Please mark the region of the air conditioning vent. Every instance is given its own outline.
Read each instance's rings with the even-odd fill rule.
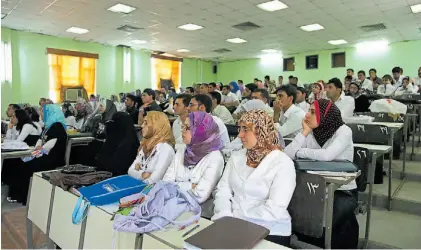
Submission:
[[[262,27],[254,23],[250,22],[243,22],[245,23],[236,24],[238,25],[234,25],[231,27],[244,31],[248,31],[260,28]]]
[[[382,23],[378,23],[380,24],[377,24],[361,26],[360,29],[364,31],[365,32],[370,32],[383,30],[387,29],[385,25]]]
[[[128,25],[123,25],[125,26],[122,26],[116,29],[119,30],[127,32],[133,32],[144,29],[142,28],[136,27]]]
[[[225,53],[232,52],[231,50],[224,48],[219,49],[213,50],[213,52],[221,53]]]

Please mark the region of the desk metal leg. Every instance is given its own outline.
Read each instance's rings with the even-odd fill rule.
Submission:
[[[51,239],[49,236],[50,232],[51,220],[53,208],[54,203],[55,191],[56,186],[52,185],[52,190],[50,199],[49,210],[47,219],[47,223],[46,234],[48,238],[47,245],[49,250],[50,249],[54,249],[56,248],[55,244]]]
[[[331,249],[332,235],[333,211],[334,197],[335,187],[334,189],[334,184],[329,184],[328,187],[328,195],[327,204],[326,219],[326,223],[325,228],[326,226],[325,235],[325,249]]]
[[[85,235],[87,220],[88,220],[88,216],[86,216],[81,225],[80,237],[79,242],[78,249],[83,249]],[[84,212],[87,213],[88,213],[89,209]]]
[[[72,139],[69,139],[67,144],[65,156],[65,164],[68,165],[69,165],[70,159],[71,150],[72,144],[72,142],[73,144]]]
[[[416,125],[416,118],[414,118],[412,119],[413,123],[413,127],[412,140],[412,150],[410,158],[411,161],[413,161],[413,158],[415,154],[414,152],[415,142],[415,136],[417,132]],[[421,127],[420,128],[421,130]]]
[[[30,200],[32,185],[32,179],[31,177],[28,193],[26,211],[26,223],[27,241],[27,249],[34,249],[33,242],[33,226],[32,222],[28,217],[28,213],[30,204]]]
[[[406,164],[406,152],[407,146],[408,128],[408,124],[409,120],[407,119],[410,117],[406,116],[404,118],[404,143],[403,152],[404,150],[403,157],[403,163],[402,170],[400,178],[403,179],[405,178]]]
[[[369,167],[368,175],[368,179],[369,189],[367,203],[366,227],[365,232],[365,239],[364,243],[363,248],[367,249],[369,241],[369,236],[371,219],[371,215],[372,197],[374,180],[375,170],[377,157],[377,153],[373,153],[372,155],[372,159],[371,163]]]
[[[144,238],[143,234],[137,234],[135,240],[135,244],[134,249],[142,249],[143,243],[143,236]]]
[[[419,105],[421,104],[417,105],[418,106],[418,110],[419,112],[418,111],[419,121],[419,132],[418,137],[419,135],[418,142],[418,146],[420,145],[421,141],[421,105]],[[415,126],[415,130],[416,132],[416,128]]]
[[[392,168],[393,154],[394,136],[395,130],[392,130],[390,136],[390,140],[389,145],[391,146],[391,150],[389,154],[389,158],[388,181],[389,186],[388,187],[388,210],[391,211],[392,192]]]

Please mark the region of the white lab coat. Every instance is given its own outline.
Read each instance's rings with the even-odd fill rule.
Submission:
[[[214,203],[215,205],[213,220],[226,216],[230,216],[247,220],[264,226],[270,230],[270,235],[291,236],[291,218],[287,210],[296,185],[296,175],[293,161],[284,153],[278,150],[273,151],[264,158],[257,168],[252,168],[247,165],[246,148],[232,153],[231,157],[227,164],[225,171],[217,187]]]
[[[146,159],[143,149],[139,152],[135,160],[130,167],[128,171],[128,175],[139,180],[142,180],[142,175],[144,172],[151,173],[151,176],[143,181],[149,184],[153,184],[161,180],[165,174],[167,170],[170,165],[175,154],[173,147],[167,143],[158,143],[152,151],[150,155]],[[136,170],[136,164],[139,164],[141,166],[140,170]]]

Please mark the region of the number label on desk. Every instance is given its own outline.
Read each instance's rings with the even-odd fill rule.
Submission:
[[[384,113],[379,113],[378,116],[380,118],[384,118]]]
[[[312,183],[307,182],[307,186],[309,190],[310,194],[314,194],[316,193],[316,189],[320,186],[319,185],[318,183],[317,185]]]
[[[388,129],[389,128],[385,127],[381,126],[380,129],[383,134],[389,134]]]
[[[357,154],[361,160],[362,156],[360,155],[364,154],[364,158],[366,158],[367,157],[366,152],[365,150],[357,150]]]
[[[407,104],[408,109],[412,109],[411,110],[414,108],[413,105],[414,104]]]
[[[399,116],[398,119],[399,120],[397,121],[404,122],[404,117],[403,116]]]
[[[358,125],[360,124],[357,125],[358,131],[362,131],[365,132],[365,126],[363,125]]]

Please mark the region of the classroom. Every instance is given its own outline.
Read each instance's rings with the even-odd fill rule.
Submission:
[[[372,249],[421,249],[421,0],[95,0],[1,0],[1,7],[1,174],[1,249],[201,249],[318,249]]]

